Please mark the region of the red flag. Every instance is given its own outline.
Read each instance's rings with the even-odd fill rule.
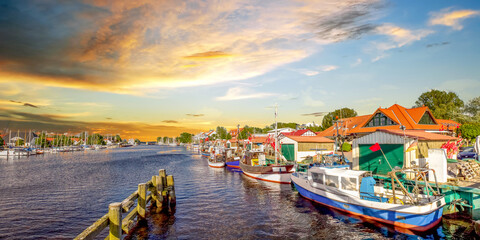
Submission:
[[[205,140],[205,141],[209,141],[209,140],[208,136]]]
[[[369,149],[374,152],[380,150],[381,149],[379,144],[377,143],[376,143],[369,148]]]
[[[252,136],[249,136],[248,139],[250,142],[252,140]]]

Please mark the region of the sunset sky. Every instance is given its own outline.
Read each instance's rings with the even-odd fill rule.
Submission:
[[[421,93],[433,89],[455,91],[465,102],[480,95],[480,1],[369,1],[306,0],[246,1],[182,1],[178,0],[166,1],[79,1],[33,1],[14,0],[0,2],[0,129],[30,129],[63,132],[83,131],[118,134],[125,138],[136,137],[143,140],[153,140],[158,136],[176,136],[185,131],[193,133],[221,126],[233,129],[237,124],[262,127],[274,122],[273,104],[279,105],[278,120],[282,122],[321,122],[322,117],[312,113],[329,112],[342,107],[354,108],[359,114],[369,114],[379,107],[388,107],[396,103],[410,108]]]

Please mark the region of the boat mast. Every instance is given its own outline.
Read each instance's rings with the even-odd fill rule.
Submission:
[[[275,104],[275,150],[274,148],[275,154],[275,164],[278,164],[277,151],[277,142],[278,138],[277,131],[277,110],[278,106],[279,105]]]

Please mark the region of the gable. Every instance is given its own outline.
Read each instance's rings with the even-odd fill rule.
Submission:
[[[377,112],[377,113],[373,115],[373,117],[362,127],[370,127],[387,126],[398,125],[397,123],[390,118],[385,115],[385,114],[381,112]]]
[[[425,124],[432,125],[436,125],[436,123],[432,116],[431,115],[428,111],[426,111],[418,122],[418,124]]]

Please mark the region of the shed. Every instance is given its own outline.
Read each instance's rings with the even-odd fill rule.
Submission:
[[[324,137],[318,136],[287,136],[280,140],[282,153],[285,158],[290,161],[298,161],[302,160],[307,156],[313,156],[319,153],[322,154],[333,151],[334,147],[334,141],[330,139]]]
[[[354,140],[352,148],[353,169],[371,171],[375,174],[382,175],[386,175],[390,170],[389,162],[392,168],[396,166],[401,167],[410,167],[414,161],[418,164],[425,161],[428,156],[428,149],[436,149],[440,148],[442,144],[448,141],[454,141],[458,138],[427,132],[420,130],[388,130],[382,129]],[[418,149],[409,152],[405,152],[411,144],[418,140]],[[377,142],[383,151],[371,151],[369,148]]]

